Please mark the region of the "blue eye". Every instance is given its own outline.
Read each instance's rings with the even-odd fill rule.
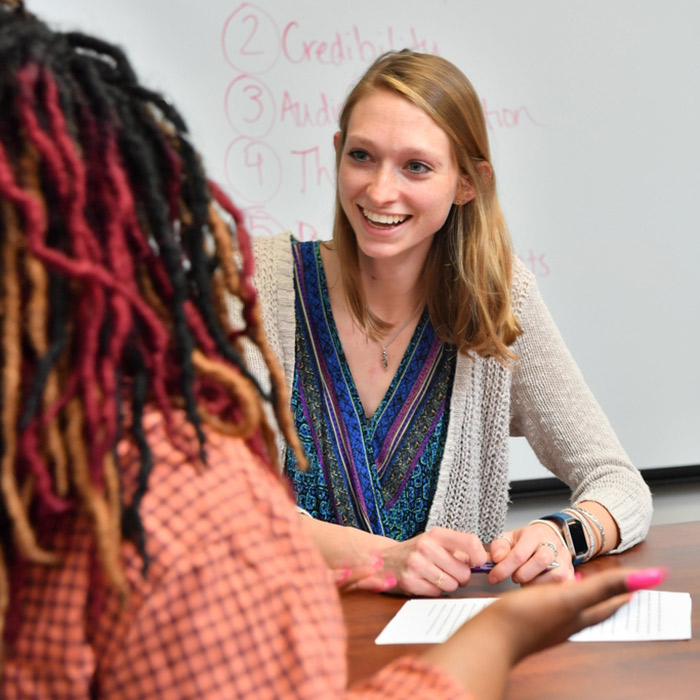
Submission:
[[[353,149],[348,152],[348,156],[354,160],[360,162],[364,162],[369,159],[369,155],[366,151],[359,149]]]
[[[424,163],[417,161],[412,161],[407,166],[409,171],[413,174],[421,174],[429,172],[431,168]]]

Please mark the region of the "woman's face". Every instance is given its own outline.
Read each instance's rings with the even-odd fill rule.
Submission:
[[[453,203],[463,204],[474,196],[470,185],[460,174],[448,136],[427,114],[406,99],[388,90],[377,89],[357,103],[351,113],[338,171],[338,184],[341,204],[357,238],[360,255],[376,260],[412,258],[416,263],[424,260],[435,234],[444,223]]]

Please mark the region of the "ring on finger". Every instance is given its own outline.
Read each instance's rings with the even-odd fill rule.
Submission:
[[[444,580],[444,571],[441,571],[439,577],[432,583],[440,589],[442,585]]]
[[[495,538],[496,539],[503,539],[508,542],[511,548],[515,545],[514,544],[511,538],[507,536],[503,533],[500,534],[500,535]]]
[[[549,541],[544,541],[540,543],[539,547],[545,546],[549,547],[553,550],[555,559],[558,555],[558,549],[556,545],[553,542]]]
[[[553,561],[546,567],[546,571],[550,571],[555,569],[559,567],[560,565],[558,562],[554,561]]]

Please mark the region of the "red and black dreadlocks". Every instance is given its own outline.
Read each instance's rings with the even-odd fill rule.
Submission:
[[[116,47],[80,33],[55,33],[23,9],[21,3],[0,0],[0,401],[0,533],[0,640],[9,598],[7,567],[15,560],[56,563],[56,555],[38,546],[35,517],[81,507],[91,515],[102,566],[114,586],[125,586],[118,556],[122,534],[136,541],[146,562],[138,508],[147,486],[152,461],[142,422],[145,404],[154,404],[169,422],[173,407],[183,407],[200,440],[194,455],[205,459],[202,424],[242,438],[275,469],[276,457],[272,433],[263,416],[260,387],[244,367],[238,344],[243,335],[254,341],[266,358],[272,381],[271,401],[285,436],[302,457],[288,412],[283,375],[265,340],[251,280],[251,252],[240,213],[217,187],[208,183],[179,113],[161,96],[141,86],[123,53]],[[139,487],[128,509],[122,509],[115,449],[118,440],[129,435],[142,455]],[[241,300],[241,320],[233,325],[226,312],[228,294]],[[170,431],[172,442],[193,452]]]

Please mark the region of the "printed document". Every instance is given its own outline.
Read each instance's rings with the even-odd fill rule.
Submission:
[[[607,620],[571,636],[570,641],[629,641],[682,640],[691,638],[691,597],[689,593],[643,590],[635,593],[630,601]],[[375,644],[423,644],[444,642],[466,621],[497,600],[497,598],[439,598],[435,599],[414,599],[406,602],[375,640]]]

